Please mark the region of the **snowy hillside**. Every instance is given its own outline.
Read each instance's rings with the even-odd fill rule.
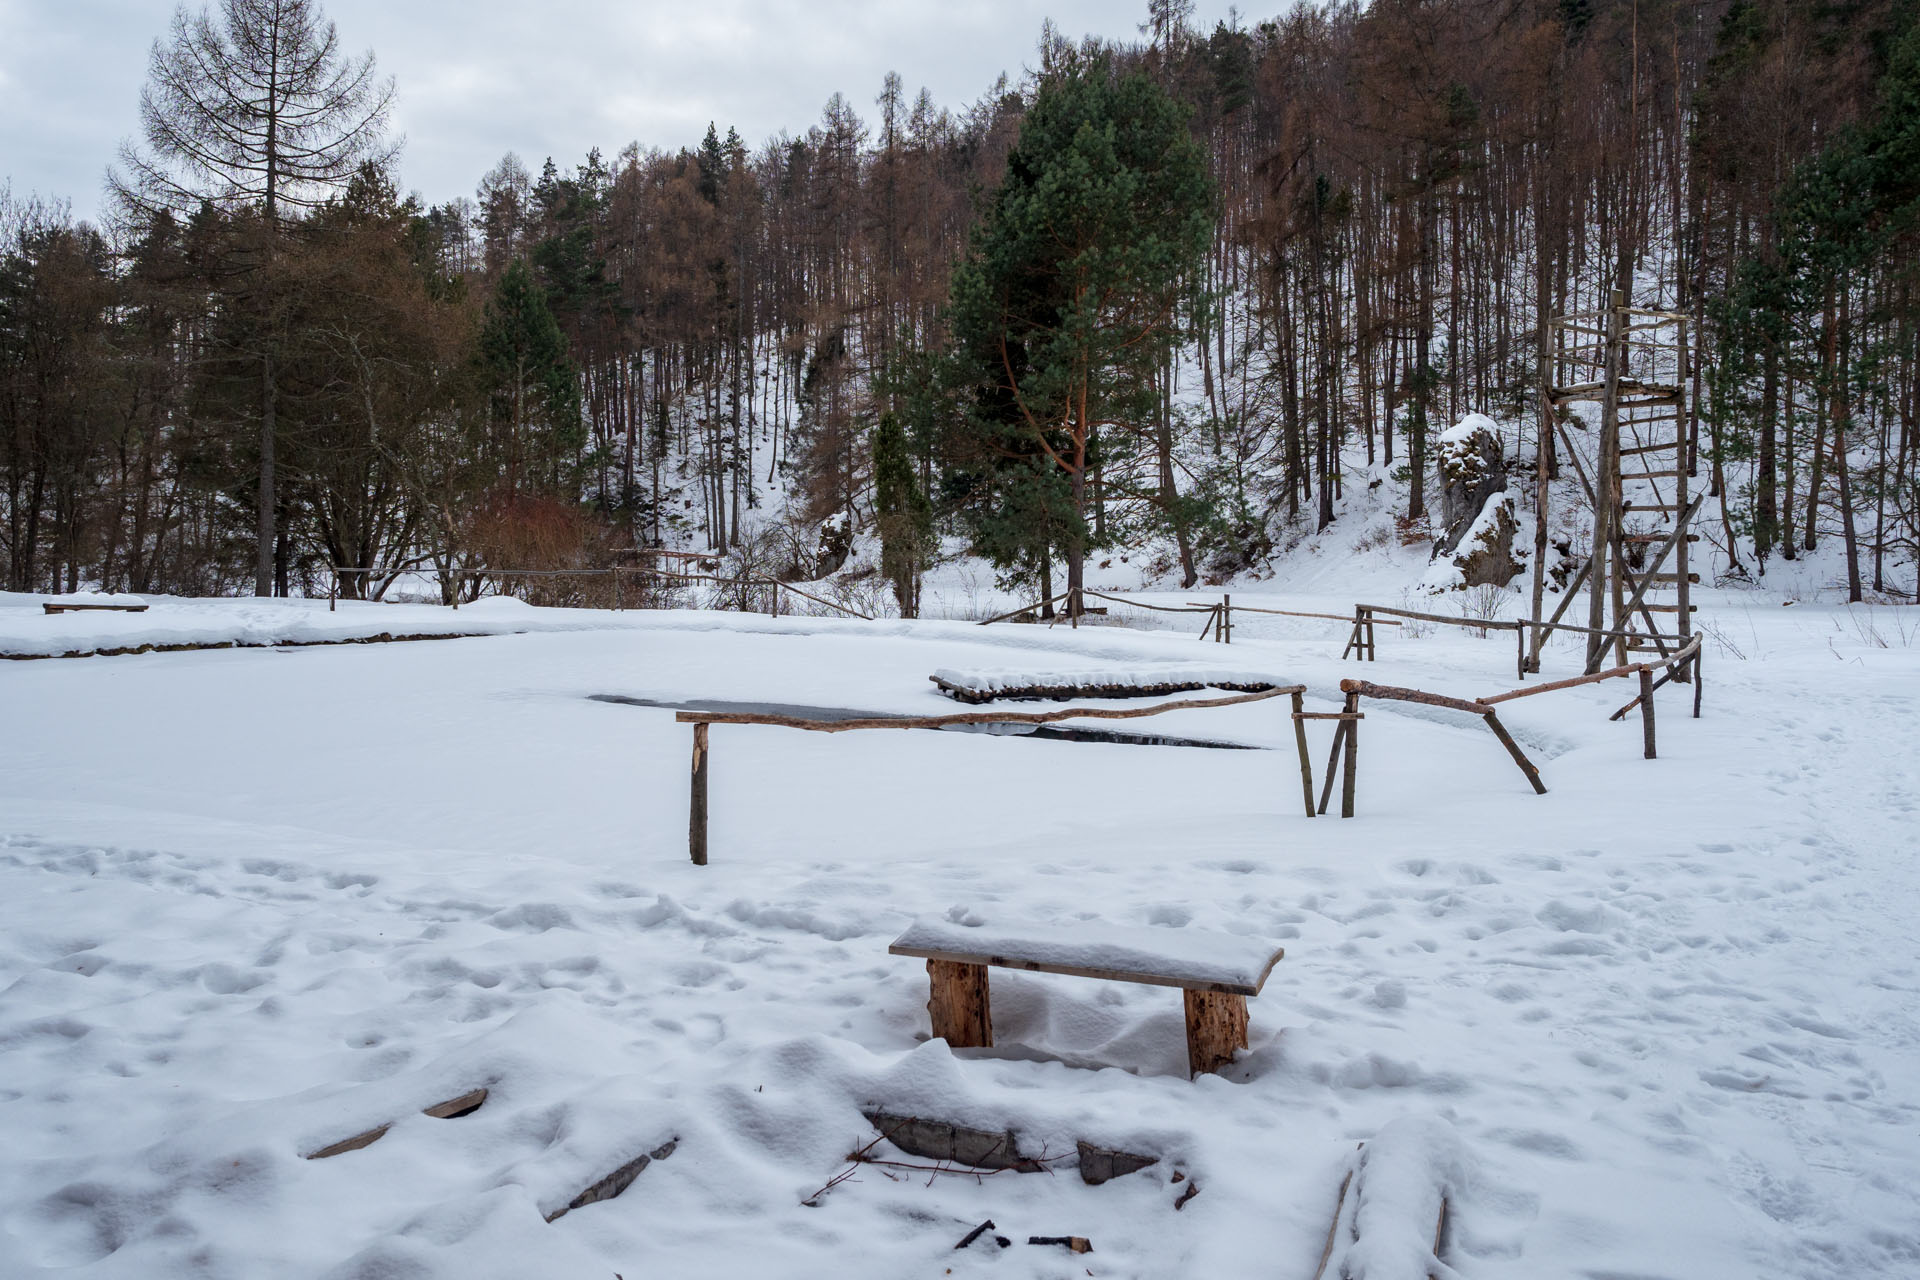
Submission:
[[[1343,676],[1475,698],[1514,686],[1512,643],[1453,629],[1381,628],[1378,663],[1341,662],[1343,623],[1249,616],[1228,648],[1194,640],[1201,617],[1157,614],[1167,629],[1037,627],[551,610],[156,600],[145,616],[0,614],[9,651],[114,648],[169,633],[266,642],[443,629],[512,632],[440,643],[236,649],[0,664],[0,1276],[140,1277],[1259,1276],[1312,1280],[1356,1145],[1383,1133],[1452,1136],[1393,1148],[1449,1200],[1446,1273],[1472,1277],[1908,1277],[1920,1255],[1920,966],[1913,947],[1920,657],[1911,612],[1705,590],[1705,713],[1688,719],[1689,688],[1661,692],[1659,760],[1645,760],[1626,680],[1519,700],[1500,710],[1550,787],[1537,797],[1484,728],[1449,710],[1369,701],[1359,735],[1357,818],[1304,817],[1285,699],[1167,714],[1128,727],[1267,749],[1233,751],[917,731],[822,734],[720,724],[711,729],[711,866],[687,861],[689,731],[668,709],[599,700],[756,702],[929,715],[952,711],[930,672],[1244,670],[1307,684],[1309,711],[1336,710]],[[992,1049],[953,1050],[928,1038],[927,970],[887,945],[923,915],[1024,927],[1071,923],[1234,934],[1287,951],[1251,1008],[1250,1046],[1230,1068],[1188,1081],[1178,994],[1163,988],[995,970]],[[1015,1134],[1051,1171],[963,1177],[849,1161],[877,1110]],[[1418,578],[1419,551],[1299,548],[1285,594],[1238,582],[1234,602],[1342,612]],[[1156,1156],[1159,1163],[1093,1187],[1074,1174],[1077,1142]],[[546,1220],[603,1176],[665,1145],[618,1196]],[[484,1087],[479,1109],[445,1120],[421,1109]],[[389,1123],[378,1142],[318,1160],[303,1156]],[[1554,646],[1540,679],[1576,674],[1577,656]],[[1332,725],[1309,721],[1318,780]],[[1026,1241],[1085,1236],[1089,1254]]]

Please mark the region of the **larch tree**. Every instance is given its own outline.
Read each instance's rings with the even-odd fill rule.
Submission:
[[[123,143],[120,168],[109,180],[126,213],[142,225],[162,212],[189,216],[204,205],[257,214],[262,242],[235,265],[264,320],[257,344],[260,385],[255,593],[273,595],[278,527],[275,472],[276,402],[271,287],[273,253],[293,214],[303,214],[341,192],[364,164],[389,162],[399,146],[385,134],[393,83],[377,78],[372,52],[355,57],[342,53],[336,29],[312,0],[219,0],[217,8],[177,9],[168,38],[154,42],[140,104],[143,144]]]

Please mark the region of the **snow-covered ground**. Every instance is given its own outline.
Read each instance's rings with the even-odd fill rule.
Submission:
[[[1485,728],[1451,712],[1370,702],[1360,736],[1357,819],[1303,817],[1285,699],[1169,714],[1140,728],[1276,748],[1226,751],[913,731],[826,734],[721,725],[712,730],[712,865],[686,860],[688,731],[669,711],[590,698],[723,699],[937,714],[930,672],[1232,666],[1309,684],[1313,710],[1333,709],[1342,675],[1474,696],[1514,685],[1509,637],[1381,628],[1378,664],[1340,663],[1341,623],[1250,617],[1227,650],[1181,632],[528,610],[360,606],[158,601],[145,616],[0,611],[0,646],[115,647],[190,610],[197,636],[292,639],[433,629],[517,632],[442,643],[206,651],[0,665],[0,1276],[248,1277],[1061,1276],[1312,1276],[1353,1147],[1397,1120],[1444,1121],[1458,1140],[1446,1261],[1465,1277],[1909,1277],[1920,1272],[1920,971],[1911,922],[1920,897],[1920,662],[1911,614],[1708,591],[1705,718],[1685,718],[1689,689],[1662,691],[1659,761],[1642,760],[1638,718],[1609,723],[1626,681],[1521,700],[1501,709],[1552,788],[1537,798]],[[1252,1012],[1251,1049],[1223,1074],[1186,1080],[1179,997],[1166,989],[994,971],[992,1051],[928,1042],[926,971],[886,946],[917,915],[1231,932],[1287,948]],[[1019,1133],[1023,1152],[1067,1157],[1054,1173],[936,1176],[871,1165],[813,1199],[875,1134],[860,1112],[871,1107]],[[1095,1188],[1073,1174],[1075,1140],[1159,1155],[1161,1163]],[[602,1174],[678,1138],[619,1198],[544,1220]],[[1331,577],[1267,602],[1340,612],[1381,591]],[[419,1109],[483,1085],[489,1099],[464,1119],[428,1119]],[[326,1160],[302,1154],[392,1120],[382,1141]],[[986,1218],[1015,1246],[952,1245]],[[1028,1235],[1089,1237],[1091,1254],[1025,1244]],[[1554,648],[1544,678],[1578,670],[1570,648]],[[1314,723],[1317,772],[1331,726]]]

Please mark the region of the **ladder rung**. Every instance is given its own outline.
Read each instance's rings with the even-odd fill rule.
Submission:
[[[1693,474],[1683,470],[1666,470],[1625,473],[1622,478],[1629,481],[1640,480],[1672,479]]]
[[[1670,572],[1660,572],[1652,575],[1652,581],[1656,583],[1677,583],[1681,575]],[[1691,584],[1697,584],[1701,581],[1700,576],[1697,572],[1690,572],[1685,575],[1687,581]]]
[[[1630,510],[1636,513],[1663,512],[1677,512],[1685,510],[1685,506],[1668,504],[1632,504]]]
[[[1675,604],[1668,604],[1646,603],[1641,606],[1651,612],[1679,612],[1679,606]],[[1689,613],[1698,611],[1699,605],[1688,604],[1687,609]]]
[[[1678,450],[1683,442],[1677,439],[1671,442],[1659,443],[1620,449],[1621,456],[1632,456],[1668,450]]]
[[[1631,533],[1622,535],[1622,540],[1626,542],[1639,543],[1663,543],[1672,535],[1663,533],[1652,532],[1650,533]],[[1684,540],[1690,543],[1696,543],[1701,540],[1699,535],[1686,534]]]

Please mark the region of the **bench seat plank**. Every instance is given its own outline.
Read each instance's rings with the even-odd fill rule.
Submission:
[[[1093,923],[1004,927],[960,925],[938,917],[920,917],[890,945],[890,953],[952,963],[990,966],[1245,996],[1257,995],[1284,950],[1259,939],[1186,928],[1133,928]]]

